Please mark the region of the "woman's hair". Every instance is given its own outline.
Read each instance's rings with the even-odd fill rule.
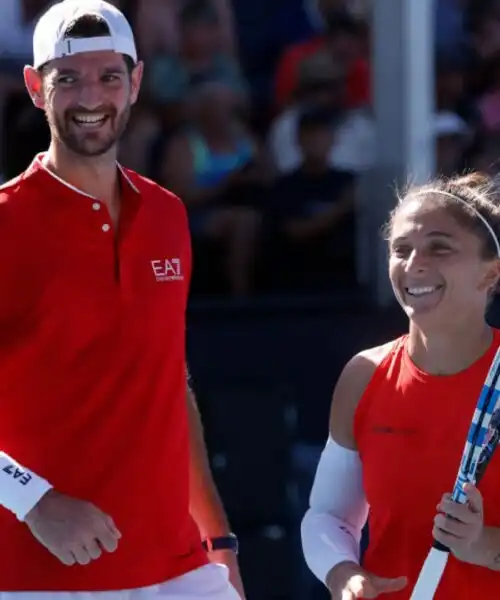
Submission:
[[[415,200],[428,201],[434,205],[447,211],[462,226],[476,235],[482,241],[482,256],[488,260],[500,256],[500,214],[499,193],[496,182],[487,175],[475,172],[469,174],[448,178],[439,178],[421,186],[410,186],[402,194],[398,195],[399,203],[391,213],[385,228],[386,240],[391,237],[394,220],[400,210],[407,202]]]

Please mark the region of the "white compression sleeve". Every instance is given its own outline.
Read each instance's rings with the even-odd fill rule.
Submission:
[[[310,506],[303,519],[301,528],[303,552],[307,564],[316,577],[324,583],[329,572],[335,565],[345,561],[359,562],[359,546],[362,530],[368,515],[368,505],[362,484],[362,466],[358,452],[342,447],[330,437],[323,451],[319,462],[310,497]]]
[[[52,487],[47,481],[22,466],[4,452],[0,452],[0,505],[1,505],[15,514],[19,520],[23,521],[28,513],[38,502]]]

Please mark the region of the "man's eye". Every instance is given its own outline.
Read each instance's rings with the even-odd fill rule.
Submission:
[[[71,76],[61,76],[57,79],[57,83],[65,85],[69,85],[74,83],[76,81],[75,77]]]

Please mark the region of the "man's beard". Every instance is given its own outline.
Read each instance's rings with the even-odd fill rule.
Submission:
[[[132,105],[128,104],[119,115],[115,109],[88,111],[75,109],[67,110],[62,117],[47,113],[47,118],[51,132],[61,143],[73,153],[83,157],[97,157],[108,153],[118,142],[125,130],[129,120]],[[106,134],[98,129],[86,131],[82,126],[78,131],[78,126],[73,120],[73,115],[86,112],[89,114],[102,112],[107,115],[107,120],[104,126]]]

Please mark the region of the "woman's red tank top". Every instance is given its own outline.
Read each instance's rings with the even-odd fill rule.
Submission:
[[[387,577],[408,576],[409,583],[404,591],[389,595],[394,600],[408,599],[432,543],[433,520],[442,494],[452,491],[471,419],[479,394],[500,341],[500,331],[494,330],[494,341],[488,351],[470,367],[456,375],[446,376],[429,375],[419,370],[409,358],[406,348],[407,336],[400,338],[376,370],[358,406],[354,421],[355,438],[362,462],[364,486],[370,507],[369,522],[369,545],[362,566],[377,575]],[[500,598],[500,572],[464,563],[450,556],[434,600],[470,600],[474,598]],[[478,487],[483,495],[486,526],[500,526],[500,451],[493,457]]]

